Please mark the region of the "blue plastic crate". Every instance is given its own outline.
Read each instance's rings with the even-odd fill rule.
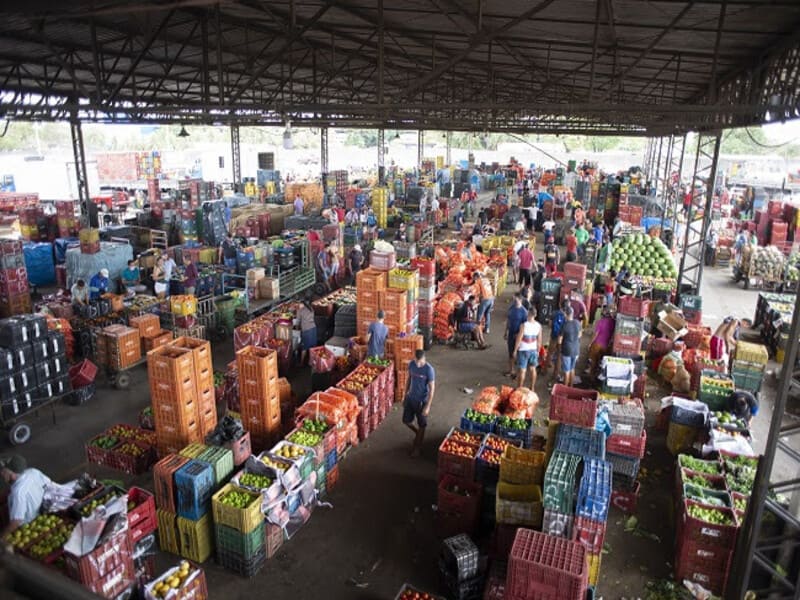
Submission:
[[[177,492],[177,515],[196,521],[209,511],[211,504],[211,497],[214,491],[215,479],[214,471],[211,465],[205,462],[196,460],[191,460],[175,472],[175,484]]]
[[[579,517],[584,517],[596,521],[606,521],[608,514],[612,485],[613,465],[607,461],[596,459],[585,459],[583,467],[583,475],[579,486],[576,513]]]
[[[555,450],[572,454],[578,455],[585,458],[594,458],[605,459],[605,434],[597,430],[562,424],[559,427],[556,439]]]
[[[337,462],[337,452],[334,447],[325,457],[325,468],[326,472],[331,471],[335,466]]]
[[[460,421],[460,428],[465,431],[479,433],[493,433],[495,430],[495,425],[496,417],[488,423],[477,423],[467,418],[465,410],[464,416],[463,414]]]
[[[506,428],[499,425],[495,425],[494,434],[512,441],[521,442],[523,448],[530,448],[533,440],[533,430],[531,420],[528,420],[528,427],[524,430]]]

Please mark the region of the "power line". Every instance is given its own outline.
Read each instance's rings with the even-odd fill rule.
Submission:
[[[751,141],[758,146],[768,149],[777,149],[783,147],[787,145],[794,144],[797,140],[797,138],[775,145],[771,145],[765,144],[756,140],[749,129],[745,127],[744,129]]]

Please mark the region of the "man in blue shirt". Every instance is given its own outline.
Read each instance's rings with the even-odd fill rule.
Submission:
[[[592,234],[594,240],[598,246],[602,245],[603,241],[603,237],[604,233],[600,221],[597,221],[594,226],[592,230]]]
[[[509,368],[505,375],[515,378],[514,367],[514,361],[513,357],[516,340],[520,327],[527,319],[527,315],[528,311],[524,308],[522,294],[518,292],[514,296],[513,303],[508,313],[506,329],[504,333],[504,337],[507,341],[509,361]]]
[[[411,457],[420,455],[429,413],[433,398],[435,387],[435,372],[432,366],[427,363],[424,350],[416,350],[414,360],[410,361],[408,369],[408,377],[404,401],[402,421],[407,426],[416,434],[411,451]],[[417,427],[412,423],[416,417]]]
[[[388,328],[384,323],[385,314],[383,310],[377,311],[377,320],[371,323],[368,329],[367,338],[367,353],[368,357],[374,357],[382,358],[384,354],[385,343],[389,332]]]
[[[103,294],[107,293],[109,285],[109,269],[103,268],[91,278],[89,283],[90,295],[90,300],[98,300]]]
[[[560,360],[560,347],[559,340],[564,322],[566,321],[565,308],[571,305],[568,298],[565,298],[562,303],[553,315],[551,329],[550,342],[548,350],[548,357],[552,362],[554,367],[553,382],[559,378],[561,365]]]

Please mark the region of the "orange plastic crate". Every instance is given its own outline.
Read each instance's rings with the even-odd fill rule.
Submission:
[[[386,288],[387,275],[385,271],[380,271],[371,267],[360,271],[356,274],[356,283],[357,293],[370,292],[379,292]]]
[[[160,320],[158,316],[154,314],[147,313],[137,316],[133,316],[128,319],[130,327],[138,329],[139,333],[141,337],[154,337],[157,333],[161,331]]]
[[[158,329],[156,332],[150,335],[142,335],[143,351],[147,353],[155,349],[168,344],[173,340],[173,335],[170,331]]]
[[[190,350],[174,346],[170,344],[155,349],[148,353],[148,376],[151,382],[157,380],[169,383],[183,381],[188,379],[193,380],[195,376],[193,356]]]
[[[170,454],[160,460],[153,468],[155,504],[159,508],[174,513],[176,512],[176,498],[174,480],[174,473],[188,461],[188,458],[175,454]]]

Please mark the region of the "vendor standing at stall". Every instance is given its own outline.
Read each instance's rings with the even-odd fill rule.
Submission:
[[[302,302],[297,314],[301,333],[301,348],[300,366],[304,366],[309,349],[317,346],[318,338],[314,312],[312,307],[310,298],[306,297]]]
[[[8,499],[9,515],[9,524],[4,532],[3,536],[30,522],[40,513],[43,502],[45,487],[53,482],[38,469],[28,468],[25,459],[19,455],[12,455],[0,459],[0,476],[11,487]]]
[[[187,253],[183,256],[184,268],[184,293],[190,295],[195,295],[197,281],[199,277],[199,272],[190,255]]]

